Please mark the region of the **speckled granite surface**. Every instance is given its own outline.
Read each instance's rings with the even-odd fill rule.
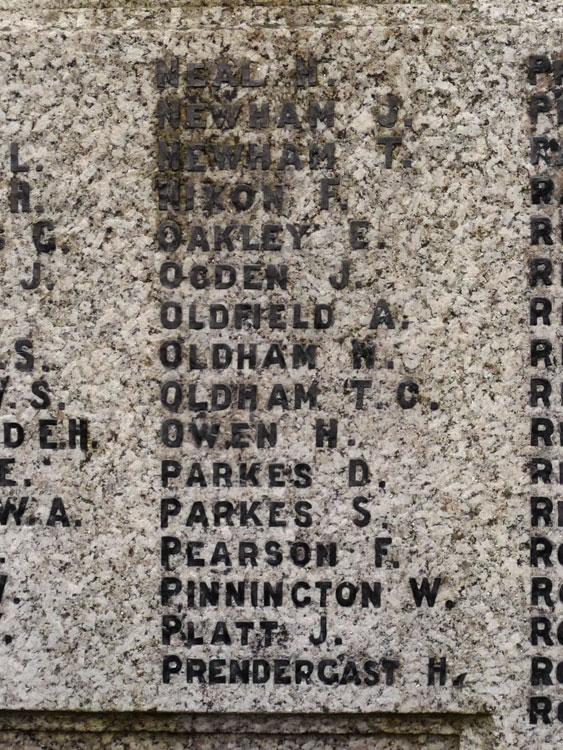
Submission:
[[[557,3],[224,3],[0,3],[1,244],[0,373],[0,710],[23,712],[0,720],[0,748],[167,748],[239,744],[266,750],[277,740],[275,725],[259,740],[236,718],[227,740],[217,726],[195,737],[191,728],[95,729],[82,735],[81,712],[278,714],[285,747],[364,748],[353,719],[345,738],[316,737],[313,714],[392,714],[406,722],[391,735],[374,728],[368,744],[375,749],[557,748],[561,742],[558,530],[561,290],[560,164],[562,23]],[[71,711],[72,725],[27,726],[29,712]],[[437,727],[412,729],[411,716],[437,717]],[[464,717],[454,732],[441,732],[451,718]],[[289,713],[309,716],[290,726]]]

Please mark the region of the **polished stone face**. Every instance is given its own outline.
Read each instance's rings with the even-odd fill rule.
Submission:
[[[469,4],[278,3],[64,4],[4,2],[0,32],[1,225],[0,399],[0,709],[23,713],[0,718],[0,749],[224,747],[353,750],[559,747],[563,730],[560,657],[561,473],[561,154],[563,67],[560,12],[555,5],[482,1]],[[152,723],[86,726],[78,712],[224,713],[226,726]],[[68,723],[35,723],[33,711],[67,712]],[[360,714],[393,715],[393,725],[360,725]],[[349,716],[339,724],[314,724],[321,713]],[[228,714],[280,715],[244,724]]]

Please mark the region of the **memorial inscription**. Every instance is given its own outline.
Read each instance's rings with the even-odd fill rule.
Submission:
[[[346,132],[340,110],[341,81],[330,77],[330,64],[297,56],[281,61],[281,74],[218,60],[185,63],[174,57],[158,60],[155,70],[158,88],[157,202],[164,217],[157,229],[158,246],[165,257],[158,274],[163,288],[160,321],[168,336],[160,345],[160,361],[168,378],[161,385],[161,405],[172,414],[162,422],[161,439],[171,457],[162,459],[161,539],[163,644],[171,647],[163,661],[163,682],[176,684],[179,673],[188,684],[360,685],[393,685],[402,665],[397,651],[358,657],[346,654],[346,633],[334,628],[340,610],[367,610],[372,617],[385,605],[385,570],[401,567],[387,523],[373,524],[372,470],[361,452],[362,438],[353,428],[343,436],[338,414],[327,409],[328,389],[339,394],[347,413],[388,408],[437,410],[437,402],[420,404],[420,385],[404,372],[396,374],[393,359],[383,359],[376,344],[378,329],[407,331],[409,324],[395,304],[365,288],[356,262],[369,248],[370,219],[352,213],[340,178],[339,153]],[[346,460],[349,487],[338,510],[315,498],[315,460],[286,461],[288,440],[297,426],[307,457],[309,440],[317,455],[340,449],[340,458]],[[412,128],[412,116],[398,121],[399,97],[382,93],[378,130],[376,156],[385,170],[392,170],[404,139],[396,133]],[[314,235],[323,232],[326,214],[349,235],[342,259],[329,257],[324,268],[311,263]],[[414,607],[435,606],[442,578],[406,577]],[[366,581],[347,574],[346,540],[356,538],[368,563]],[[344,294],[368,334],[348,337],[339,321],[337,301]],[[318,622],[301,653],[292,646],[299,631],[299,610],[313,611]],[[446,656],[427,658],[427,685],[446,685]],[[330,343],[341,351],[339,366],[328,378],[319,375]],[[341,524],[342,540],[327,542],[325,528],[332,520]],[[303,302],[294,293],[314,271],[320,286],[310,284]],[[299,173],[300,202],[291,195]],[[404,157],[399,167],[409,169],[413,160]],[[383,386],[381,372],[394,371]],[[453,683],[462,687],[464,673]]]
[[[561,461],[548,450],[555,445],[563,445],[563,435],[556,411],[553,384],[557,363],[557,355],[551,333],[556,302],[553,288],[557,264],[549,257],[539,254],[542,249],[561,244],[562,237],[553,207],[561,204],[553,177],[561,166],[558,140],[542,130],[563,124],[563,101],[559,87],[563,82],[563,60],[544,54],[532,54],[528,60],[528,81],[532,92],[528,97],[528,110],[531,129],[529,161],[533,168],[533,174],[530,178],[530,199],[535,211],[542,211],[530,218],[530,239],[532,254],[529,263],[529,283],[531,290],[529,322],[533,332],[530,344],[530,362],[532,373],[530,384],[530,405],[532,410],[530,442],[536,450],[530,462],[531,486],[539,485],[543,490],[541,495],[534,493],[530,499],[531,524],[532,528],[530,559],[532,566],[530,640],[536,651],[531,660],[531,683],[534,691],[530,698],[530,724],[563,722],[563,702],[542,692],[547,687],[563,683],[563,665],[553,651],[554,645],[563,643],[563,626],[554,615],[555,597],[561,598],[561,588],[552,572],[556,557],[559,565],[563,559],[563,551],[556,532],[563,524],[563,501],[554,499],[549,490],[552,482],[562,483],[563,478]]]
[[[563,281],[561,261],[560,129],[563,125],[561,22],[546,6],[478,0],[466,3],[195,3],[67,7],[20,8],[17,0],[3,5],[0,39],[3,209],[0,201],[0,593],[0,749],[41,750],[200,746],[375,748],[547,749],[559,746],[563,723],[560,583],[562,506],[559,289]]]

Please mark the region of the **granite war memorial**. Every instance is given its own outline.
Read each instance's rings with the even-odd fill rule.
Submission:
[[[556,2],[477,0],[465,2],[93,2],[89,0],[4,0],[0,16],[1,121],[0,312],[0,750],[160,750],[238,748],[249,750],[461,750],[559,748],[563,740],[563,305],[563,12]]]

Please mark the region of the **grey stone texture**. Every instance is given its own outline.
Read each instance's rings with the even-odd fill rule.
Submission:
[[[55,3],[0,3],[1,238],[0,377],[3,432],[2,463],[0,556],[0,749],[201,748],[378,750],[555,748],[561,744],[558,625],[558,528],[530,528],[530,494],[557,500],[557,485],[530,485],[529,461],[546,455],[558,466],[560,280],[547,289],[554,310],[548,325],[530,326],[529,299],[547,291],[528,286],[529,260],[545,256],[559,269],[561,236],[557,165],[531,165],[529,135],[560,136],[555,107],[533,126],[527,110],[532,93],[562,94],[551,73],[528,82],[528,56],[562,57],[561,10],[555,2],[370,3]],[[257,346],[257,369],[212,368],[213,346]],[[158,179],[194,184],[194,209],[159,208]],[[553,568],[530,568],[530,536],[544,533],[554,545]],[[229,288],[195,288],[204,265],[212,276],[218,264],[232,266],[238,280]],[[554,395],[549,410],[529,407],[529,377],[550,377]],[[540,173],[554,177],[556,199],[549,205],[532,205],[529,178]],[[553,219],[555,245],[530,246],[530,216]],[[555,426],[554,445],[530,445],[530,419],[550,416]],[[554,340],[552,369],[530,366],[530,338]],[[545,575],[553,582],[553,605],[531,606],[531,577]],[[158,169],[158,141],[179,142],[183,167]],[[218,424],[217,443],[198,447],[190,432],[193,421]],[[181,127],[158,120],[158,102],[176,97],[182,104]],[[161,387],[174,379],[182,386],[183,402],[176,412],[161,404]],[[316,86],[296,86],[298,60],[319,60]],[[252,143],[271,146],[271,166],[251,170],[246,160]],[[531,617],[552,622],[553,645],[530,642]],[[171,66],[178,59],[180,85],[158,88],[157,60]],[[317,420],[338,420],[337,445],[317,445]],[[183,357],[179,367],[163,367],[159,353],[166,340],[179,342]],[[532,696],[550,699],[549,723],[529,723]],[[532,658],[550,658],[553,670],[543,684],[530,684]],[[287,266],[288,288],[267,287],[261,268]],[[178,329],[162,327],[162,304],[180,303],[184,317]],[[353,341],[374,345],[374,367],[354,366]],[[180,421],[185,435],[180,447],[163,445],[163,423]],[[221,170],[214,149],[241,147],[241,165]],[[164,262],[178,263],[184,277],[176,289],[160,282]],[[219,606],[197,606],[200,583],[217,583]],[[211,411],[212,388],[220,383],[234,398],[233,405]],[[257,190],[251,207],[236,206],[231,191],[243,183]],[[292,366],[292,355],[305,345],[316,347],[315,366]],[[261,600],[264,582],[280,586],[284,603],[274,608]],[[248,597],[240,607],[225,600],[226,582],[239,582]],[[234,323],[236,304],[261,305],[260,318]],[[218,124],[214,109],[241,104],[234,126]],[[269,102],[269,127],[255,127],[251,107]],[[368,466],[370,482],[351,487],[350,465]],[[178,619],[183,632],[163,642],[163,616]],[[162,603],[162,577],[177,580],[183,591]],[[243,388],[257,386],[257,409],[236,403]],[[294,408],[297,391],[317,388],[317,403]],[[231,662],[250,670],[249,684],[229,679]],[[189,63],[200,63],[202,86],[185,83]],[[430,605],[413,594],[425,578],[435,592]],[[281,207],[264,205],[263,186],[284,195]],[[162,464],[173,460],[182,470],[163,487]],[[230,466],[233,486],[212,478],[218,463]],[[188,680],[190,659],[205,665],[205,678]],[[210,184],[225,185],[213,207],[205,207]],[[381,122],[394,95],[397,120],[390,128]],[[166,251],[171,235],[167,220],[182,234],[178,249]],[[335,143],[332,167],[313,150]],[[278,438],[256,447],[261,422]],[[186,105],[196,103],[192,124],[203,117],[204,126],[186,127]],[[349,285],[335,289],[344,262],[349,261]],[[239,479],[254,461],[258,487]],[[244,265],[256,276],[256,288],[243,288]],[[243,86],[245,64],[262,86]],[[334,101],[334,120],[313,108]],[[288,365],[266,360],[272,345]],[[287,226],[308,225],[301,242]],[[363,222],[354,248],[350,222]],[[197,726],[198,713],[217,717]],[[171,515],[161,528],[161,503]],[[380,139],[402,138],[388,149]],[[313,642],[326,624],[326,641]],[[197,594],[190,606],[189,580]]]

